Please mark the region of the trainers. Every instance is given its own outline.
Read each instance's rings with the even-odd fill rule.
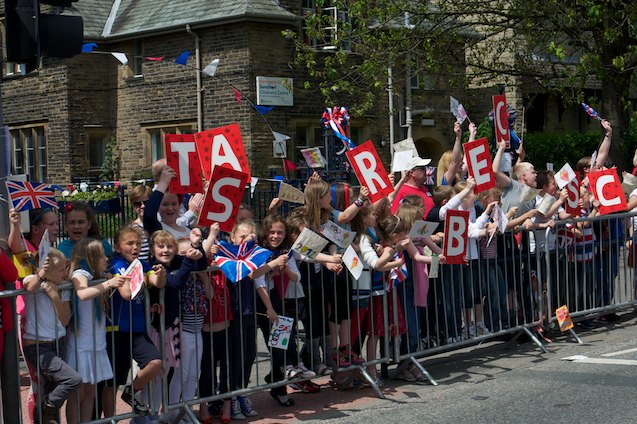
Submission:
[[[332,374],[332,369],[325,364],[324,363],[320,363],[317,368],[316,372],[318,375],[325,376]]]
[[[305,378],[308,378],[316,376],[316,373],[313,371],[309,369],[301,362],[299,362],[299,364],[297,368],[298,369],[301,371],[301,375]]]
[[[350,361],[348,356],[341,350],[337,348],[334,348],[332,352],[332,360],[336,363],[337,367],[341,368],[342,367],[348,367],[352,365]]]
[[[478,322],[476,326],[477,328],[477,334],[478,336],[482,336],[490,334],[490,332],[486,326],[484,322],[480,321],[482,322]]]
[[[418,382],[425,382],[428,380],[424,373],[421,371],[419,367],[413,364],[412,364],[408,367],[408,371],[415,377]]]
[[[241,406],[238,400],[239,399],[232,399],[231,404],[231,419],[234,420],[244,420],[247,418],[246,417],[242,412]]]
[[[132,407],[135,414],[144,416],[149,415],[150,411],[149,407],[142,401],[141,397],[141,393],[137,392],[133,393],[132,386],[129,385],[124,388],[121,398],[123,401]]]
[[[252,407],[252,403],[249,398],[248,398],[244,396],[237,396],[237,400],[240,406],[241,412],[242,412],[244,416],[249,417],[256,416],[259,414]]]
[[[295,368],[291,366],[287,366],[285,372],[285,376],[288,380],[292,380],[296,378],[301,376],[302,372],[299,368]]]
[[[288,386],[292,388],[292,389],[300,391],[304,393],[316,393],[320,391],[320,386],[310,381],[299,381],[301,382],[292,383]]]
[[[464,326],[462,329],[462,335],[466,341],[466,339],[477,337],[476,336],[476,328],[473,322],[468,326]]]
[[[405,367],[400,372],[397,377],[398,378],[408,382],[413,382],[417,381],[416,377],[413,376],[409,370]]]
[[[346,347],[343,351],[343,352],[348,358],[352,358],[350,360],[352,364],[356,365],[360,365],[366,362],[364,358],[359,357],[358,355],[347,348]]]

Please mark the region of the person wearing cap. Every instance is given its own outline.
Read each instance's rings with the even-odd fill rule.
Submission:
[[[423,220],[434,206],[434,202],[431,194],[424,184],[427,178],[426,166],[430,164],[431,159],[425,159],[418,157],[413,157],[411,161],[410,168],[407,181],[401,186],[392,203],[392,213],[395,214],[404,197],[411,195],[416,195],[421,197],[424,202],[424,209]]]

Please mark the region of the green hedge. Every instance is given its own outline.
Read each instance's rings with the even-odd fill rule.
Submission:
[[[537,169],[545,169],[547,162],[553,163],[555,170],[559,170],[566,161],[574,168],[580,158],[591,155],[597,149],[600,142],[600,137],[599,133],[582,134],[578,133],[531,133],[525,135],[524,142],[524,146],[526,154],[526,160],[534,164]]]

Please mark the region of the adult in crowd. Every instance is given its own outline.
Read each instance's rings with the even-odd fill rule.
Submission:
[[[395,214],[403,199],[407,196],[416,195],[422,198],[424,203],[424,209],[423,220],[434,206],[434,202],[431,194],[425,185],[427,177],[426,166],[431,163],[431,159],[425,159],[418,157],[413,157],[410,165],[410,169],[408,173],[406,182],[401,186],[393,200],[391,207],[392,213]]]

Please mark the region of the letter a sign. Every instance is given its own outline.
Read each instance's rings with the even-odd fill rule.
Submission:
[[[588,174],[590,185],[595,198],[600,201],[599,214],[607,214],[626,210],[627,204],[620,181],[617,174],[616,169],[609,169],[601,171],[593,172]]]
[[[445,230],[444,228],[445,237],[443,251],[447,264],[463,264],[467,252],[468,242],[469,211],[448,210],[445,219]]]
[[[474,190],[475,194],[476,193],[496,187],[496,182],[492,167],[492,162],[489,150],[487,137],[475,141],[466,143],[463,146],[467,162],[469,173],[475,180],[476,184]]]
[[[510,136],[508,120],[508,113],[505,95],[495,95],[493,98],[494,122],[496,140],[498,144],[502,141],[506,141],[506,149],[510,148]]]
[[[247,158],[238,124],[233,124],[208,130],[194,134],[197,148],[205,180],[209,181],[214,168],[218,165],[224,166],[239,171],[246,173],[250,180],[250,173]]]
[[[194,136],[191,134],[165,134],[165,148],[167,165],[175,170],[178,176],[170,181],[169,192],[176,194],[195,193],[199,193],[203,191],[202,176]]]
[[[249,177],[245,173],[228,168],[224,166],[216,166],[213,171],[208,189],[206,193],[201,213],[199,217],[198,225],[203,226],[208,226],[215,222],[219,223],[221,231],[232,231]]]
[[[369,140],[346,153],[347,157],[361,185],[367,187],[370,192],[369,197],[371,204],[393,192],[394,188],[371,140]]]

